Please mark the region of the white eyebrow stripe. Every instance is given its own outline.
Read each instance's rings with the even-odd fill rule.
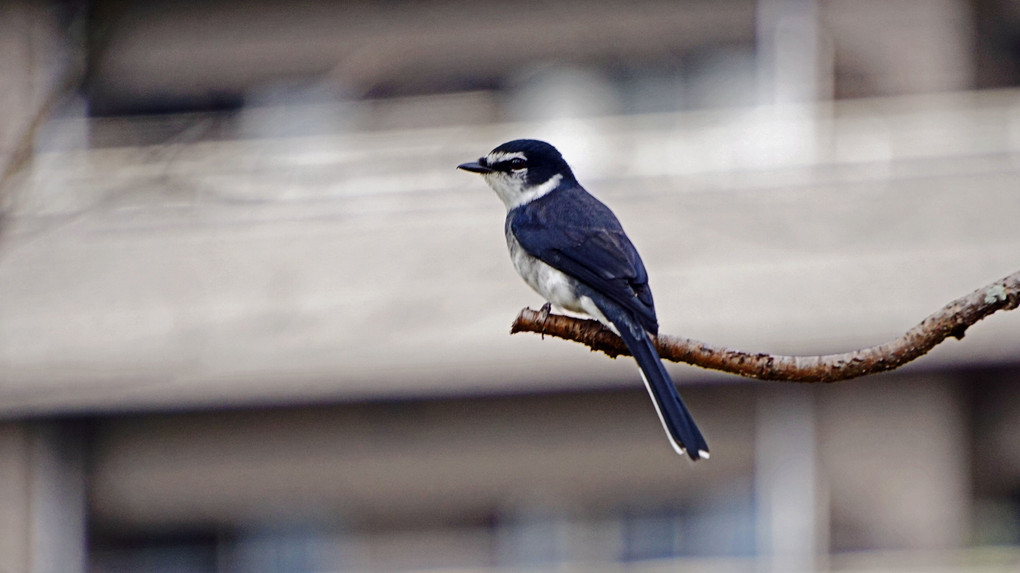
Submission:
[[[491,152],[486,158],[486,160],[490,165],[515,158],[526,159],[524,152]]]

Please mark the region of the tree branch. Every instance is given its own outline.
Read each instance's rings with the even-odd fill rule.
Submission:
[[[895,369],[925,354],[949,337],[961,339],[971,325],[1000,310],[1012,310],[1020,306],[1020,271],[949,303],[898,338],[883,344],[846,353],[815,356],[783,356],[732,350],[677,336],[659,335],[655,342],[661,358],[757,379],[797,382],[834,382]],[[613,357],[630,354],[620,338],[597,321],[543,313],[525,307],[511,326],[511,333],[533,332],[579,342]]]

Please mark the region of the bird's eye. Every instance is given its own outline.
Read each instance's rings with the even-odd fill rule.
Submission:
[[[522,158],[517,157],[509,160],[507,165],[513,170],[517,170],[522,169],[526,167],[526,161]]]

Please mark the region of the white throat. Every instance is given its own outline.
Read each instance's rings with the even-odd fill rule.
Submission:
[[[523,172],[519,174],[498,172],[493,172],[484,175],[485,180],[501,199],[508,211],[531,202],[547,194],[559,186],[563,178],[562,174],[556,174],[542,184],[530,186],[525,181]]]

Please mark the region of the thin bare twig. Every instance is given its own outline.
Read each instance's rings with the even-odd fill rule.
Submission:
[[[898,338],[883,344],[846,353],[815,356],[786,356],[746,352],[713,346],[703,342],[676,336],[658,335],[656,343],[660,356],[665,359],[757,379],[796,382],[834,382],[895,369],[925,354],[949,337],[962,339],[968,327],[999,310],[1012,310],[1020,306],[1020,271],[949,303]],[[552,314],[544,318],[541,312],[524,308],[511,326],[511,333],[533,332],[579,342],[613,357],[630,354],[619,337],[596,321]]]

